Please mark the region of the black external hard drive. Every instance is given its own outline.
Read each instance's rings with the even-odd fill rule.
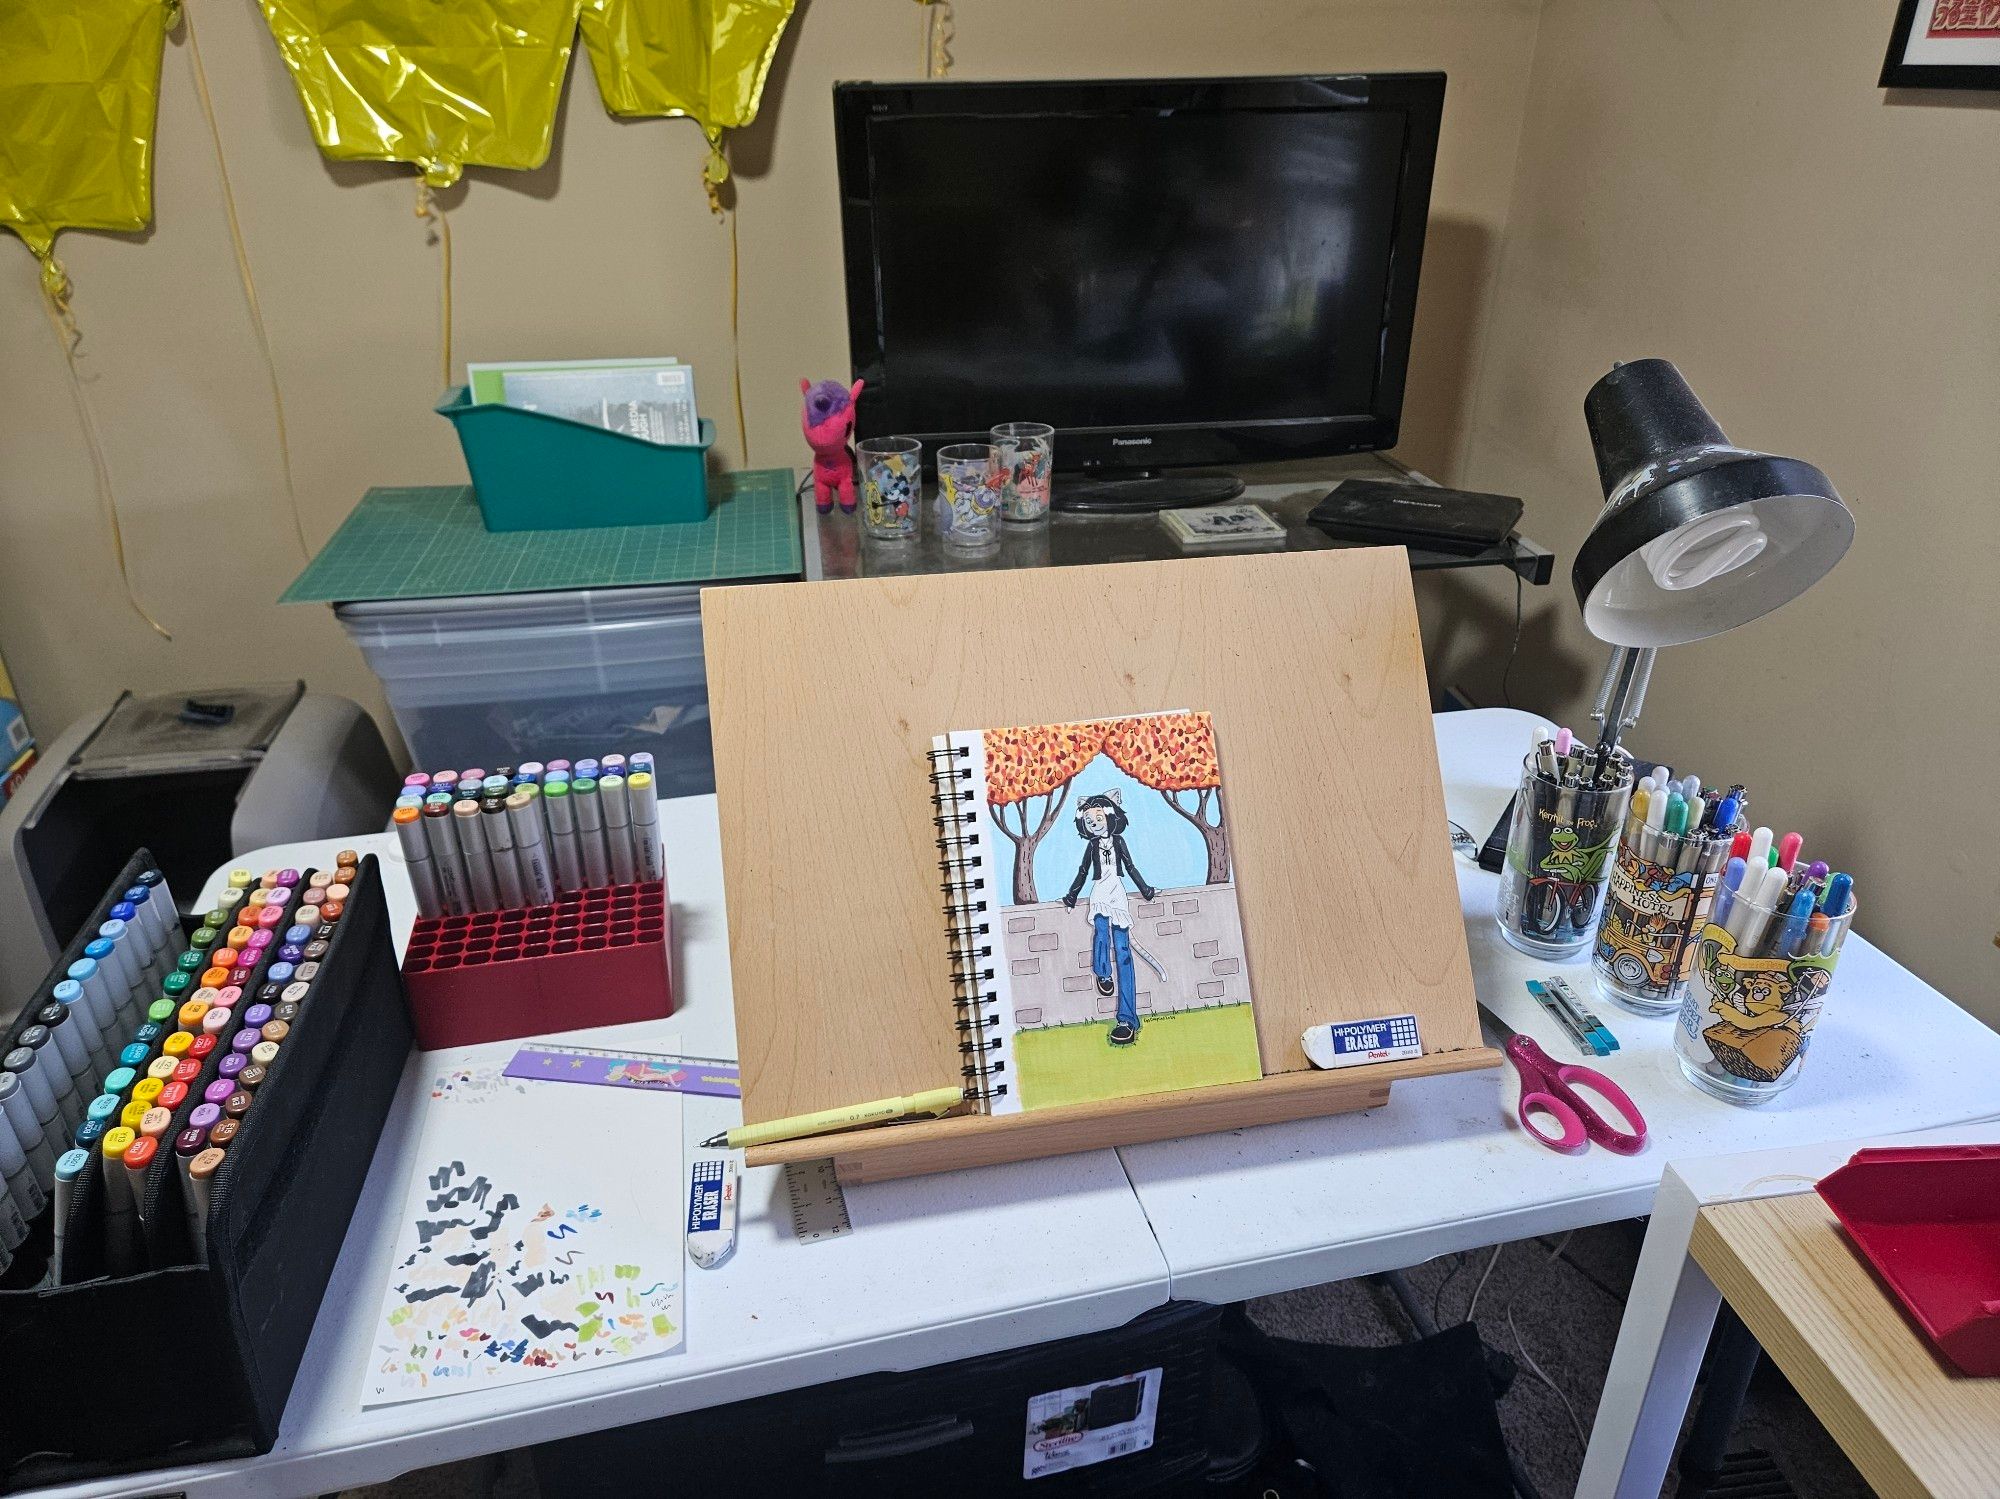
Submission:
[[[1517,525],[1525,508],[1521,500],[1512,496],[1353,478],[1336,486],[1309,514],[1309,521],[1330,535],[1346,539],[1471,555],[1502,544]]]

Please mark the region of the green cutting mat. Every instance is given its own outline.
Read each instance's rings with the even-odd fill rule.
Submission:
[[[619,586],[799,577],[803,568],[793,470],[759,469],[718,476],[711,482],[712,508],[708,520],[692,524],[495,533],[485,530],[470,486],[373,488],[280,599],[280,603],[377,601]]]

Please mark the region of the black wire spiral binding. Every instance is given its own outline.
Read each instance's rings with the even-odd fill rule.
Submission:
[[[1005,1068],[1004,1060],[988,1056],[1002,1048],[997,991],[990,986],[996,972],[987,913],[985,862],[974,807],[974,791],[960,784],[971,780],[972,771],[951,762],[969,756],[967,747],[949,747],[929,751],[940,869],[950,941],[950,978],[957,1017],[965,1097],[983,1108],[1009,1092],[1009,1082],[997,1079]]]

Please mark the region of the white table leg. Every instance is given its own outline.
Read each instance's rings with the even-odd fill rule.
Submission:
[[[1721,1298],[1688,1252],[1699,1201],[1671,1167],[1665,1173],[1655,1201],[1576,1490],[1577,1499],[1658,1499]]]

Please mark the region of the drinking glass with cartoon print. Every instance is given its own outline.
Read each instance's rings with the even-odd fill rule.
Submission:
[[[1048,513],[1052,496],[1053,427],[1029,421],[997,424],[989,431],[1000,465],[1002,486],[1001,507],[1004,521],[1026,523],[1042,520]]]
[[[1720,1099],[1739,1104],[1765,1103],[1796,1083],[1857,906],[1849,897],[1831,917],[1794,891],[1720,894],[1713,914],[1696,936],[1692,977],[1681,1000],[1673,1044],[1683,1073],[1690,1082]]]
[[[1592,968],[1599,993],[1638,1013],[1661,1015],[1675,1014],[1693,969],[1694,935],[1707,920],[1730,846],[1729,834],[1706,828],[1679,834],[1649,827],[1636,810],[1627,818],[1611,871],[1592,955]]]
[[[864,439],[855,446],[861,478],[863,524],[868,535],[883,540],[909,539],[917,535],[919,498],[921,491],[921,443],[913,437],[887,436]]]
[[[1610,870],[1611,858],[1630,798],[1631,778],[1628,770],[1621,785],[1610,789],[1572,783],[1544,774],[1529,756],[1523,763],[1495,916],[1502,938],[1519,950],[1540,957],[1568,957],[1589,947]]]
[[[989,443],[951,444],[939,449],[937,456],[937,515],[940,538],[947,547],[963,550],[980,550],[996,545],[999,539],[998,507],[1001,481],[996,450]]]

